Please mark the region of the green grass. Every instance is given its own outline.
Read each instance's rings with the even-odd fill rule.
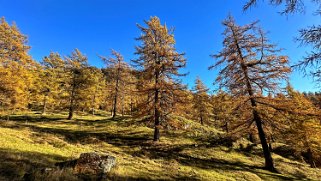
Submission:
[[[112,180],[256,180],[318,180],[321,176],[321,169],[311,169],[308,165],[287,159],[273,153],[277,170],[281,173],[272,173],[263,169],[264,160],[261,155],[259,148],[251,153],[242,152],[235,149],[213,144],[210,138],[216,137],[222,133],[208,126],[203,126],[186,119],[177,117],[178,124],[187,125],[184,130],[162,131],[160,143],[151,142],[153,129],[147,127],[138,120],[134,120],[128,117],[120,117],[115,120],[104,116],[92,116],[88,115],[76,116],[74,120],[66,120],[66,114],[48,114],[44,116],[30,112],[12,115],[8,119],[5,115],[0,122],[0,180],[21,180],[24,174],[38,168],[53,167],[54,163],[79,157],[80,153],[94,151],[112,155],[117,157],[117,165],[108,176]],[[57,174],[64,180],[77,179],[72,176],[72,170],[67,174],[57,171],[55,176],[47,176],[53,180],[57,179]]]

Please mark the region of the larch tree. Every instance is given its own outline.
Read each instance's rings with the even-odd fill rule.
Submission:
[[[104,87],[105,82],[103,74],[101,70],[95,67],[91,67],[87,69],[88,71],[89,86],[88,87],[86,93],[87,91],[87,96],[89,96],[89,102],[90,102],[89,106],[91,110],[90,111],[92,115],[95,115],[95,110],[99,108],[101,101],[102,103]]]
[[[281,13],[284,14],[289,14],[299,12],[301,13],[305,11],[305,3],[308,3],[301,0],[269,0],[268,2],[272,5],[277,6],[284,5],[285,7]],[[254,6],[257,4],[258,0],[248,0],[246,4],[243,6],[243,10],[245,10],[245,11]],[[310,0],[311,2],[317,4],[315,5],[319,5],[317,12],[317,13],[321,13],[321,1],[319,0]]]
[[[1,18],[0,21],[0,73],[1,77],[0,82],[0,98],[1,104],[7,107],[10,107],[14,109],[19,108],[25,108],[28,103],[29,94],[32,85],[33,77],[34,70],[36,69],[36,64],[28,53],[30,46],[27,45],[27,37],[21,33],[15,24],[10,25],[6,22],[5,18]]]
[[[232,96],[231,96],[227,93],[221,90],[220,89],[217,93],[217,94],[211,96],[210,100],[211,104],[213,117],[214,121],[214,125],[221,128],[227,133],[229,133],[231,125],[231,121],[232,123],[235,119],[235,115],[236,115],[233,108],[236,101],[232,99]]]
[[[230,16],[222,22],[225,27],[223,45],[223,49],[217,54],[212,56],[218,61],[209,69],[221,67],[219,75],[216,79],[221,88],[226,88],[234,96],[244,98],[239,107],[249,105],[251,114],[249,114],[249,124],[255,122],[263,150],[265,161],[265,168],[271,171],[275,171],[273,160],[268,146],[264,129],[264,124],[266,123],[262,114],[260,114],[258,107],[263,105],[259,105],[258,99],[264,99],[263,93],[271,93],[277,91],[281,81],[286,79],[290,69],[288,66],[288,58],[285,56],[280,56],[276,54],[280,51],[275,45],[270,44],[263,31],[257,26],[257,22],[242,26],[237,25],[232,17]]]
[[[129,66],[124,60],[123,56],[118,52],[114,50],[111,51],[112,56],[107,58],[101,56],[101,58],[107,66],[107,67],[110,71],[109,73],[109,77],[110,81],[112,81],[111,85],[112,87],[112,94],[111,94],[113,101],[113,106],[112,110],[113,114],[112,115],[114,119],[117,115],[118,109],[118,101],[120,101],[121,93],[121,89],[125,88],[121,85],[126,81],[125,78],[125,74],[128,69],[129,71]]]
[[[296,39],[299,40],[301,43],[303,45],[312,47],[312,51],[305,56],[303,60],[299,62],[296,66],[299,66],[306,74],[307,72],[307,67],[310,66],[314,69],[307,73],[309,73],[313,76],[318,84],[321,84],[321,65],[320,67],[321,59],[321,25],[313,25],[313,26],[303,29],[300,30],[300,37]]]
[[[127,85],[125,87],[125,95],[127,96],[128,106],[128,110],[127,112],[131,115],[133,115],[139,98],[137,94],[137,84],[138,80],[136,75],[136,71],[134,69],[130,68],[127,73],[128,73],[128,78]]]
[[[160,135],[160,130],[161,122],[166,120],[171,112],[174,105],[180,99],[179,90],[183,88],[181,83],[178,77],[185,75],[179,73],[180,68],[185,67],[186,61],[182,53],[178,53],[175,47],[175,41],[172,29],[168,29],[166,25],[162,25],[158,17],[151,17],[149,21],[145,21],[147,27],[145,27],[138,25],[139,29],[141,30],[142,34],[137,40],[141,41],[141,45],[136,47],[136,53],[140,57],[132,62],[138,67],[141,73],[141,77],[145,80],[141,81],[142,85],[139,90],[142,94],[147,95],[145,101],[140,104],[141,111],[143,111],[145,117],[150,113],[154,114],[150,117],[154,122],[154,141],[159,141]]]
[[[209,102],[209,97],[208,93],[207,93],[209,89],[206,87],[199,77],[197,77],[195,81],[195,85],[193,89],[194,92],[193,97],[193,106],[197,119],[199,119],[199,120],[202,125],[204,125],[204,122],[208,121],[210,113],[211,106]]]
[[[312,25],[303,29],[299,30],[300,35],[295,39],[303,45],[311,47],[312,51],[307,54],[299,63],[293,66],[302,70],[306,74],[311,74],[315,78],[317,83],[320,84],[321,80],[321,68],[320,64],[321,60],[321,24],[317,25]],[[307,1],[299,0],[269,0],[269,3],[276,6],[284,5],[285,7],[281,14],[283,14],[304,13],[306,8]],[[321,15],[321,0],[310,0],[312,4],[316,4],[316,11],[313,15],[320,17]],[[256,5],[258,0],[250,0],[244,5],[243,10],[247,11],[251,7]],[[310,66],[314,69],[313,70],[309,70],[306,68]]]
[[[320,109],[314,106],[312,102],[307,99],[303,94],[296,91],[288,84],[287,91],[287,96],[283,99],[279,100],[279,102],[282,102],[279,107],[284,108],[284,110],[291,110],[285,113],[279,108],[279,112],[286,116],[286,119],[283,119],[284,123],[283,124],[285,128],[281,130],[281,135],[287,144],[291,145],[294,148],[302,153],[306,153],[305,160],[309,163],[311,167],[316,167],[315,158],[321,158],[321,152],[320,150],[321,146],[320,142],[321,138],[321,126],[319,125],[320,117]]]
[[[78,49],[75,49],[70,56],[66,57],[66,63],[65,68],[67,75],[68,79],[66,80],[66,84],[68,85],[67,89],[69,101],[69,110],[68,119],[70,120],[73,118],[74,112],[82,98],[83,98],[81,92],[87,88],[88,83],[88,79],[85,74],[84,70],[89,67],[88,66],[87,57],[82,54]]]
[[[49,105],[56,108],[59,106],[59,99],[61,99],[59,95],[63,91],[62,84],[64,81],[64,67],[65,63],[64,61],[58,53],[51,52],[49,55],[44,57],[41,63],[42,65],[42,71],[40,72],[40,76],[41,86],[40,91],[43,98],[42,103],[42,113],[44,114]]]

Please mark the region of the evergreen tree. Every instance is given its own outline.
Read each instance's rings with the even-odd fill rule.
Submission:
[[[282,106],[285,107],[293,112],[286,114],[287,118],[285,121],[286,128],[282,132],[283,140],[301,152],[306,153],[306,161],[309,163],[311,167],[316,167],[315,162],[315,157],[320,157],[321,153],[320,151],[321,146],[320,142],[321,128],[319,122],[320,110],[315,107],[309,100],[304,97],[304,95],[296,91],[289,85],[287,88],[287,100],[282,100]]]
[[[302,0],[269,0],[269,3],[272,5],[277,6],[284,5],[285,7],[285,9],[280,13],[284,14],[288,14],[292,13],[299,12],[301,13],[305,11],[305,2]],[[243,10],[247,10],[253,6],[255,6],[256,5],[258,0],[248,0],[246,4],[243,6]],[[321,13],[321,1],[319,0],[311,0],[312,3],[314,3],[319,6],[317,13]]]
[[[120,94],[122,93],[125,86],[124,86],[126,79],[126,71],[130,70],[128,65],[124,60],[123,56],[118,52],[112,49],[111,53],[113,57],[105,58],[106,57],[101,57],[101,58],[105,63],[110,71],[109,72],[109,78],[112,82],[111,84],[112,88],[111,95],[113,99],[113,118],[117,117],[118,105],[121,97],[125,96]],[[123,103],[122,106],[123,108]]]
[[[276,54],[279,50],[275,48],[275,45],[269,44],[268,40],[261,29],[257,27],[256,23],[243,26],[237,26],[234,20],[230,15],[223,23],[225,30],[223,34],[225,37],[223,43],[224,47],[219,53],[213,56],[217,61],[215,65],[209,68],[214,68],[220,66],[224,67],[219,71],[219,75],[216,80],[221,87],[227,88],[233,96],[238,96],[244,98],[243,102],[240,106],[249,104],[251,116],[249,120],[253,120],[256,125],[263,150],[265,161],[265,168],[271,171],[275,171],[273,160],[266,140],[266,134],[263,129],[264,119],[258,109],[259,104],[258,99],[263,98],[263,92],[272,92],[277,91],[280,81],[286,79],[290,69],[287,65],[288,61],[287,56],[279,56]]]
[[[64,69],[65,63],[64,61],[58,53],[51,52],[48,56],[44,57],[41,63],[42,65],[42,69],[40,72],[40,81],[41,85],[39,89],[41,94],[43,98],[42,103],[42,113],[45,113],[47,108],[48,108],[48,105],[59,110],[60,102],[61,97],[60,96],[63,90],[64,82]]]
[[[81,93],[88,87],[88,81],[89,81],[88,77],[86,77],[85,71],[88,67],[87,57],[82,54],[78,49],[75,49],[75,50],[70,56],[66,57],[66,65],[65,69],[67,74],[66,74],[68,79],[66,80],[68,97],[69,99],[69,112],[68,119],[71,120],[74,114],[75,109],[78,107],[80,102],[83,98]]]
[[[212,95],[211,98],[211,107],[213,108],[212,112],[214,120],[214,125],[221,128],[227,133],[231,132],[230,131],[231,123],[234,123],[236,114],[233,108],[235,107],[234,105],[235,101],[233,101],[232,97],[225,92],[221,90],[215,95]]]
[[[193,99],[193,107],[196,113],[197,120],[198,118],[200,122],[203,125],[205,121],[208,121],[210,113],[210,109],[211,107],[209,103],[209,96],[207,93],[208,89],[209,90],[203,83],[200,79],[198,76],[195,81],[195,86],[193,89],[195,93],[194,92]]]
[[[179,83],[178,77],[184,75],[179,73],[179,69],[185,67],[186,62],[182,54],[177,52],[175,48],[175,43],[173,31],[168,29],[165,25],[161,25],[160,21],[158,17],[151,17],[150,21],[145,21],[147,27],[145,27],[138,25],[139,29],[142,31],[142,35],[137,40],[142,41],[141,45],[136,47],[136,53],[140,57],[132,62],[140,68],[142,81],[142,85],[139,90],[139,91],[146,96],[145,102],[142,102],[140,108],[144,116],[148,116],[150,112],[154,115],[150,118],[154,121],[155,128],[154,133],[154,141],[159,141],[161,121],[165,121],[170,113],[171,113],[175,103],[180,99],[179,90],[183,88],[180,82]]]
[[[320,65],[321,57],[321,24],[318,25],[313,25],[303,29],[299,30],[300,36],[296,40],[302,43],[300,45],[308,46],[312,46],[312,51],[305,56],[304,59],[294,66],[301,69],[306,74],[311,74],[316,80],[318,84],[321,82],[321,69]],[[277,6],[281,5],[285,5],[285,9],[283,10],[282,14],[290,14],[299,12],[300,13],[305,13],[305,4],[308,3],[301,0],[269,0],[270,4]],[[316,16],[321,16],[321,0],[312,0],[310,1],[317,6],[317,11],[313,14]],[[257,0],[249,0],[242,9],[246,10],[253,6],[257,3]],[[308,72],[307,70],[308,65],[315,69]]]
[[[1,75],[0,84],[0,99],[1,105],[10,108],[14,109],[19,108],[26,108],[29,101],[30,96],[30,92],[32,88],[33,74],[37,68],[37,66],[28,53],[30,46],[27,45],[27,37],[21,33],[15,24],[10,25],[6,22],[4,18],[0,18],[0,77]]]

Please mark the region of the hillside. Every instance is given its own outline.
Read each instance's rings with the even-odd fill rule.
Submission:
[[[180,119],[181,123],[190,126],[184,130],[160,132],[162,136],[160,143],[153,143],[152,138],[153,129],[147,127],[140,121],[125,117],[119,117],[115,120],[102,116],[78,116],[73,120],[65,120],[66,114],[55,114],[43,116],[33,113],[18,115],[11,115],[9,119],[3,115],[0,126],[0,180],[21,180],[26,172],[31,172],[37,168],[53,167],[56,162],[64,161],[79,157],[80,153],[93,151],[112,155],[117,158],[117,165],[109,175],[109,179],[114,180],[318,180],[321,176],[321,169],[311,169],[308,165],[287,159],[276,154],[272,154],[279,173],[272,173],[262,169],[264,161],[259,148],[250,152],[240,151],[236,146],[229,148],[215,143],[212,139],[219,138],[220,132],[216,130],[185,119]],[[76,176],[72,175],[72,171],[68,170],[61,171],[57,169],[52,175],[38,175],[37,180],[76,180]]]

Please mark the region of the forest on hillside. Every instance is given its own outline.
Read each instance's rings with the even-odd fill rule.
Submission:
[[[279,47],[270,40],[266,32],[257,21],[242,25],[238,24],[233,16],[229,15],[222,23],[224,29],[220,52],[210,55],[213,59],[213,65],[204,71],[219,71],[218,76],[213,78],[213,84],[219,88],[212,93],[198,76],[191,90],[182,83],[182,78],[189,73],[184,71],[187,62],[184,53],[178,51],[175,47],[174,29],[170,28],[157,17],[153,16],[143,24],[137,26],[141,33],[136,38],[139,45],[135,47],[137,59],[131,60],[125,60],[120,50],[112,50],[108,52],[100,52],[99,58],[105,65],[102,69],[89,64],[86,55],[77,48],[68,55],[62,55],[57,52],[52,52],[43,58],[41,62],[35,61],[28,52],[31,48],[28,44],[28,38],[19,29],[15,23],[8,23],[3,16],[0,21],[0,101],[1,119],[9,121],[15,113],[27,111],[37,112],[42,115],[47,115],[53,113],[67,113],[66,119],[71,120],[78,114],[100,115],[101,111],[107,112],[110,117],[115,120],[121,117],[128,117],[141,120],[144,125],[153,128],[153,142],[162,142],[162,133],[166,130],[182,130],[190,125],[175,121],[177,116],[191,120],[204,126],[213,127],[222,132],[220,136],[224,143],[233,142],[242,138],[261,145],[261,152],[264,158],[264,168],[272,172],[278,172],[272,155],[275,143],[287,145],[295,158],[309,164],[311,168],[321,167],[321,92],[300,92],[294,89],[289,82],[289,76],[292,71],[300,71],[307,76],[312,76],[318,85],[321,79],[320,69],[321,51],[321,25],[313,25],[299,31],[301,35],[295,40],[303,45],[312,46],[312,50],[298,64],[290,64],[288,55],[282,54],[282,49],[287,47]],[[304,2],[299,0],[293,1],[284,0],[278,1],[271,0],[268,2],[275,6],[286,5],[282,14],[302,13],[304,9]],[[255,0],[251,0],[242,8],[246,11],[259,3]],[[321,1],[313,0],[314,5],[321,7]],[[320,9],[314,16],[320,16]]]

